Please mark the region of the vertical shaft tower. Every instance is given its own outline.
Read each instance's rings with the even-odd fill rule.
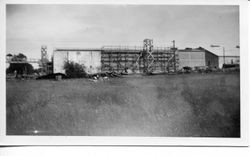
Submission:
[[[144,39],[143,42],[143,52],[144,68],[144,72],[147,73],[151,73],[153,70],[154,56],[152,55],[153,51],[153,40],[151,39]]]
[[[47,46],[43,46],[45,45],[41,46],[41,63],[42,71],[45,73],[47,73],[47,64],[48,60],[47,55]]]

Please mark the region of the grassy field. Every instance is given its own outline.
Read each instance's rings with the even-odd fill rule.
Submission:
[[[106,80],[95,82],[90,81],[86,79],[80,79],[56,81],[48,80],[7,80],[7,102],[6,106],[7,114],[7,135],[68,135],[91,136],[166,136],[209,137],[240,137],[240,82],[239,73],[228,74],[222,73],[215,74],[202,74],[168,75],[142,76],[137,75],[129,76],[123,78],[113,78]]]

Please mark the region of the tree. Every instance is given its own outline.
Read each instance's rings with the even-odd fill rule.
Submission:
[[[34,69],[32,65],[28,63],[11,63],[9,67],[7,68],[6,73],[8,74],[16,72],[17,74],[21,75],[26,74],[30,74],[34,73]]]
[[[10,66],[6,69],[6,73],[8,74],[15,73],[18,75],[28,74],[32,74],[34,73],[34,69],[32,65],[26,62],[27,61],[27,57],[24,54],[20,53],[17,55],[13,55],[9,54],[5,55],[11,58],[10,59],[13,61],[17,61],[20,63],[10,63]]]
[[[20,53],[18,55],[14,55],[12,58],[12,61],[26,61],[27,59],[27,58],[24,54]]]
[[[64,67],[66,75],[71,78],[80,78],[87,77],[87,74],[85,70],[85,66],[71,61],[67,62],[65,62]]]

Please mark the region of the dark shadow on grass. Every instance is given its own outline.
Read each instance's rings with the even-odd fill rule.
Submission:
[[[194,119],[194,124],[197,123],[202,132],[200,136],[213,137],[240,137],[240,101],[239,90],[236,88],[232,88],[228,86],[225,82],[225,76],[218,83],[211,80],[203,80],[199,81],[197,80],[193,82],[186,82],[184,78],[183,83],[183,90],[181,94],[191,107],[193,111]],[[236,90],[232,93],[227,90]]]

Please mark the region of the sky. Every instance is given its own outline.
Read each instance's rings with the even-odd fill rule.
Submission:
[[[187,47],[195,48],[201,46],[213,52],[218,55],[222,55],[222,48],[225,47],[226,55],[239,55],[239,50],[234,47],[239,44],[239,6],[219,6],[165,5],[80,5],[66,4],[62,5],[42,4],[7,4],[6,9],[6,53],[16,54],[21,53],[25,54],[29,58],[40,58],[41,45],[46,45],[48,48],[48,54],[51,55],[54,48],[100,48],[106,45],[119,45],[142,46],[144,38],[154,39],[154,46],[164,46],[168,47],[172,46],[172,40],[175,40],[176,46],[180,49]],[[211,44],[221,46],[216,48],[210,48]]]

